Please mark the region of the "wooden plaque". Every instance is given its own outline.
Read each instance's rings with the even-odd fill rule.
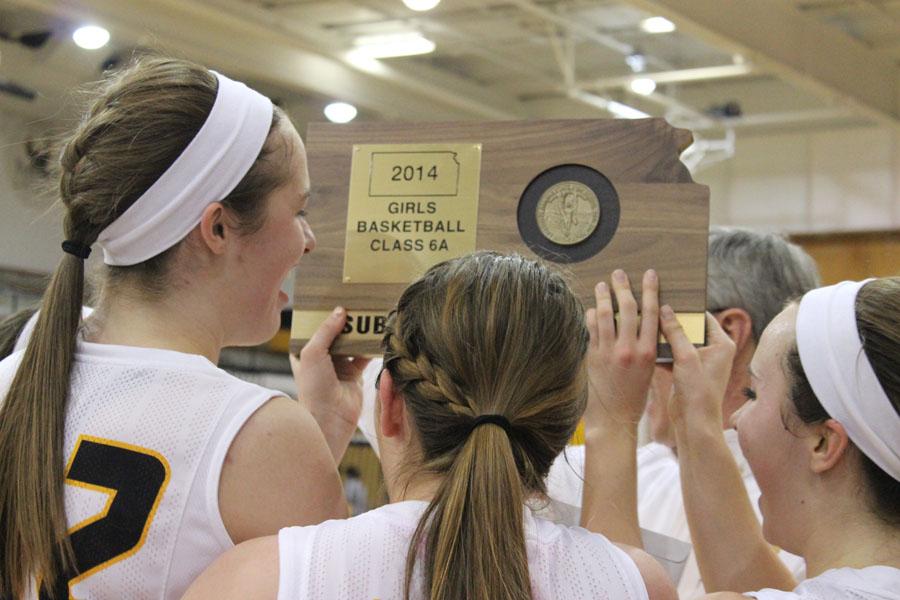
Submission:
[[[338,354],[379,355],[384,320],[407,284],[436,262],[475,250],[514,252],[543,261],[561,271],[586,308],[593,305],[593,286],[617,267],[626,270],[639,299],[642,272],[653,267],[659,274],[662,302],[672,305],[695,344],[704,344],[709,188],[695,183],[678,156],[693,140],[689,131],[674,128],[661,119],[634,120],[571,120],[494,122],[310,124],[306,141],[312,190],[309,221],[317,240],[316,250],[303,261],[296,274],[291,350],[297,352],[335,306],[345,306],[351,319],[332,350]],[[661,357],[669,352],[661,343]]]

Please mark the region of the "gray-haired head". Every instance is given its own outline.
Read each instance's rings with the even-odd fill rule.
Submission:
[[[804,250],[777,234],[757,232],[739,228],[712,227],[709,236],[707,291],[707,307],[712,312],[728,308],[742,308],[751,316],[754,341],[758,342],[762,332],[768,324],[784,307],[785,303],[821,285],[817,267],[814,261]]]

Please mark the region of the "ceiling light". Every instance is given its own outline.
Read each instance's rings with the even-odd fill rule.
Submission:
[[[440,2],[440,0],[403,0],[403,3],[410,9],[416,11],[427,11],[432,9],[436,7]]]
[[[650,117],[649,114],[619,102],[613,100],[609,100],[606,107],[607,110],[616,117],[629,119],[646,118]]]
[[[572,88],[567,91],[568,97],[575,99],[608,112],[616,117],[633,119],[636,118],[648,118],[650,115],[632,107],[616,101],[576,88]]]
[[[357,38],[353,52],[357,56],[373,59],[389,58],[425,54],[433,52],[436,46],[434,42],[417,33],[402,33],[389,35],[367,36]]]
[[[644,32],[655,34],[672,32],[676,29],[675,24],[666,18],[659,16],[655,16],[642,20],[640,25]]]
[[[644,77],[635,79],[630,82],[629,87],[634,93],[646,96],[652,94],[656,88],[656,82],[652,79]]]
[[[84,49],[92,50],[101,48],[107,44],[110,38],[110,33],[105,29],[98,26],[91,25],[78,28],[73,33],[73,39],[78,46]]]
[[[334,102],[327,105],[324,110],[324,114],[329,121],[336,123],[346,123],[354,119],[357,115],[357,110],[355,106],[344,102]]]
[[[646,58],[644,54],[639,51],[634,51],[625,57],[625,62],[632,71],[636,73],[643,72],[646,68]]]

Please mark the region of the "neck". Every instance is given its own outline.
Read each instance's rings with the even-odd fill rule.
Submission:
[[[444,479],[442,476],[428,475],[421,473],[416,473],[406,477],[386,477],[386,486],[390,503],[416,500],[430,502],[434,497]]]
[[[393,478],[391,479],[386,476],[386,486],[390,503],[396,503],[406,501],[421,501],[430,502],[436,495],[441,484],[444,480],[443,476],[421,473],[414,474],[406,479]],[[531,499],[537,495],[527,495],[526,500]]]
[[[812,514],[821,515],[810,528],[810,532],[799,549],[806,561],[808,578],[815,577],[828,570],[841,567],[860,568],[877,565],[890,566],[900,568],[900,536],[897,528],[887,525],[863,506],[857,493],[847,502],[835,502],[835,496],[831,495],[815,506],[808,507]]]
[[[224,345],[224,334],[215,313],[215,304],[197,296],[203,294],[197,291],[191,292],[191,286],[186,286],[162,298],[150,300],[136,293],[114,294],[104,294],[103,300],[87,324],[85,337],[90,341],[98,343],[165,349],[204,356],[215,364]]]

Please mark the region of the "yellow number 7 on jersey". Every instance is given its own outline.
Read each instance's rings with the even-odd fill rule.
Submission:
[[[105,507],[101,512],[71,527],[68,532],[75,556],[75,572],[65,574],[53,583],[54,598],[70,598],[70,587],[107,567],[136,553],[144,543],[154,515],[169,480],[170,468],[166,458],[154,451],[117,441],[82,435],[78,439],[66,470],[66,484],[108,494]],[[48,597],[45,592],[40,598]]]

